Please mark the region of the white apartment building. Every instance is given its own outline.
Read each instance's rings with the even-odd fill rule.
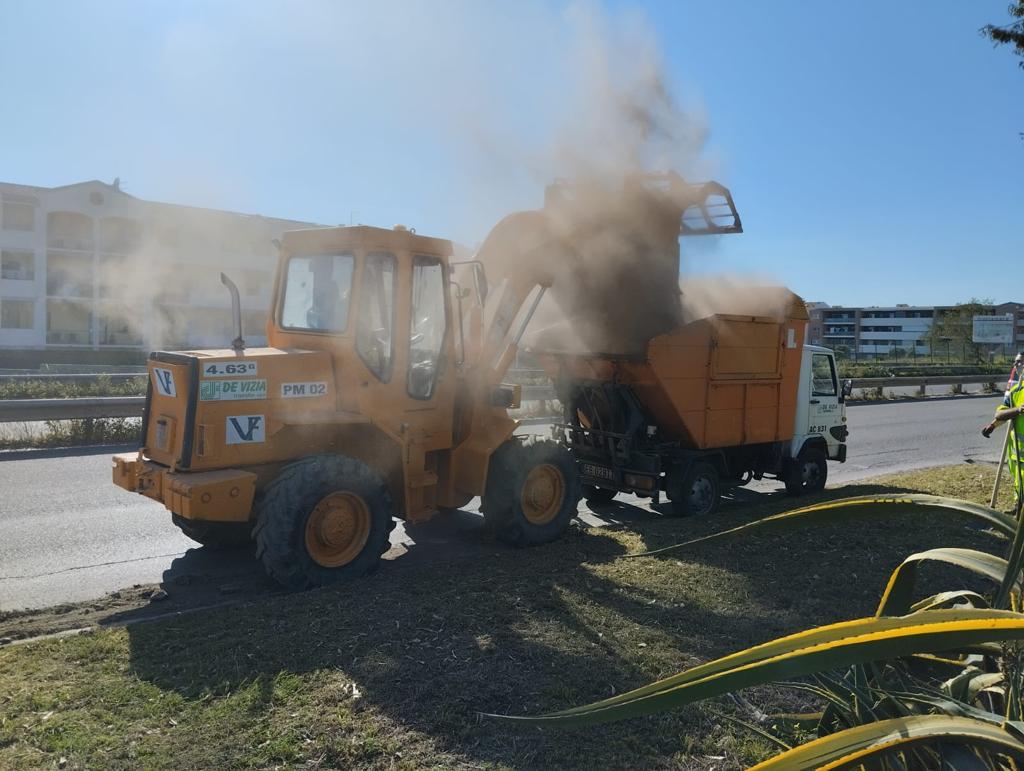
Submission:
[[[265,344],[264,330],[276,262],[275,240],[286,230],[311,227],[311,223],[146,201],[123,192],[115,179],[114,185],[91,181],[52,188],[0,183],[0,368],[4,367],[4,349],[79,349],[84,352],[114,349],[179,348],[228,345],[232,337],[229,294],[218,279],[224,270],[240,287],[247,343]]]
[[[932,307],[906,306],[865,308],[860,311],[859,351],[863,353],[886,353],[894,349],[924,354],[929,350],[926,340],[933,323],[936,309]]]
[[[929,333],[936,318],[956,310],[955,306],[914,306],[908,305],[860,307],[832,306],[825,303],[808,303],[809,317],[809,338],[811,342],[851,353],[885,355],[895,351],[925,355],[929,353]],[[987,313],[1003,314],[1014,317],[1014,343],[1009,347],[1024,351],[1024,305],[1012,301],[987,307]]]

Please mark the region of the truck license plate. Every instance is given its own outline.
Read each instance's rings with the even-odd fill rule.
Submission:
[[[612,469],[594,464],[584,462],[581,466],[582,473],[586,476],[601,479],[610,480],[614,480],[614,474]]]

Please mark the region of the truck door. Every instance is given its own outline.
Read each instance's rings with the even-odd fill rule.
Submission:
[[[807,435],[823,435],[829,444],[831,457],[832,445],[837,444],[837,439],[829,433],[830,428],[841,423],[840,397],[834,359],[829,353],[813,352],[811,358],[810,376],[811,382],[808,416],[808,424]]]

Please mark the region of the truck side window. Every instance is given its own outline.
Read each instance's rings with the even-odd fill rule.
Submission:
[[[812,396],[837,396],[836,379],[832,358],[826,354],[812,354]]]
[[[391,253],[380,252],[367,255],[364,265],[359,300],[356,341],[356,350],[365,364],[380,380],[387,382],[391,379],[394,349],[393,328],[395,269],[395,257]]]
[[[409,367],[407,388],[411,397],[419,399],[429,399],[433,395],[439,372],[439,362],[446,330],[445,292],[444,269],[439,259],[425,256],[415,256],[413,263]]]
[[[285,276],[285,285],[281,307],[281,326],[290,329],[342,333],[347,330],[354,257],[350,254],[317,254],[294,256],[289,259]]]

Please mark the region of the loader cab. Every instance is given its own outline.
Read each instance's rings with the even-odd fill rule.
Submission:
[[[371,466],[392,468],[392,495],[410,519],[430,516],[436,505],[432,483],[440,452],[452,447],[454,394],[457,384],[453,341],[455,337],[449,281],[450,241],[422,236],[400,225],[392,229],[357,226],[289,231],[282,236],[273,308],[267,327],[268,344],[280,349],[329,352],[333,366],[335,411],[333,416],[309,416],[309,422],[343,421],[348,427],[341,442],[349,448],[358,444]],[[306,378],[296,371],[293,384],[301,389]]]
[[[436,405],[452,360],[452,323],[447,276],[452,244],[446,240],[420,236],[400,225],[391,230],[361,226],[292,231],[283,235],[273,311],[268,323],[268,341],[275,347],[328,351],[334,356],[339,409],[371,413],[387,408],[395,416],[408,411],[424,411]]]

